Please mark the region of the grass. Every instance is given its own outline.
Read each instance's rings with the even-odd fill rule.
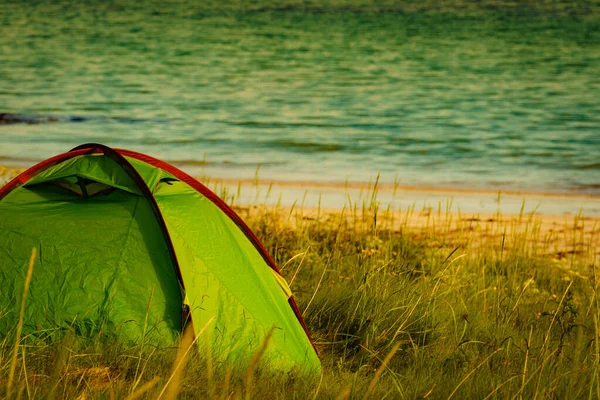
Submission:
[[[1,187],[5,184],[11,179],[16,176],[20,173],[24,171],[24,169],[15,168],[7,167],[0,165],[0,187]]]
[[[13,397],[32,398],[240,398],[474,398],[487,399],[600,398],[600,319],[598,266],[600,226],[589,226],[594,221],[577,215],[548,230],[534,215],[479,217],[448,213],[441,204],[438,210],[378,210],[376,183],[363,202],[357,202],[336,213],[317,209],[249,206],[236,208],[278,262],[295,295],[318,348],[324,369],[321,378],[271,374],[258,367],[255,354],[250,371],[238,371],[188,349],[192,340],[184,335],[180,349],[152,349],[143,344],[134,348],[124,348],[117,343],[67,336],[61,342],[39,344],[25,337],[18,341],[5,340],[0,346],[0,378],[4,394],[10,388]]]

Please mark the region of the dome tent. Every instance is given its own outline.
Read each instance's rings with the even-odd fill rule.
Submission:
[[[249,359],[269,332],[273,332],[263,357],[276,369],[320,369],[320,362],[293,296],[268,252],[239,216],[216,195],[193,178],[167,163],[136,152],[114,149],[98,144],[86,144],[42,162],[19,175],[0,190],[0,301],[5,309],[0,320],[0,336],[7,336],[17,323],[29,256],[34,247],[38,253],[28,294],[23,329],[24,333],[44,332],[48,334],[69,327],[82,332],[101,332],[128,341],[139,341],[141,337],[161,345],[173,344],[187,324],[198,334],[210,320],[203,335],[210,339],[213,358],[234,363]]]

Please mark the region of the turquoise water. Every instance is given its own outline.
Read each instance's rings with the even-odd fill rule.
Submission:
[[[600,194],[600,17],[508,16],[492,12],[477,16],[389,12],[378,13],[342,11],[304,12],[292,9],[269,12],[230,12],[195,10],[182,4],[142,3],[137,7],[108,2],[95,7],[59,2],[43,4],[0,4],[0,113],[58,117],[40,124],[0,124],[0,164],[27,165],[88,141],[137,150],[181,165],[185,170],[230,178],[251,178],[260,164],[260,176],[283,180],[366,181],[381,173],[382,181],[398,180],[401,184],[449,187],[531,190]]]

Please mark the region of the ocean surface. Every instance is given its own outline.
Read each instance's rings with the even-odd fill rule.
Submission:
[[[380,181],[421,186],[600,194],[600,17],[490,12],[474,15],[387,11],[376,12],[336,9],[320,12],[289,8],[261,11],[193,9],[182,2],[97,2],[57,2],[3,2],[0,6],[0,113],[7,113],[0,122],[0,164],[26,166],[85,142],[96,142],[143,152],[173,162],[187,171],[225,178],[264,178],[295,181],[370,181],[380,173]]]

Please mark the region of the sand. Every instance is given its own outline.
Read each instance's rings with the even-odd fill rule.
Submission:
[[[258,204],[291,206],[296,205],[332,209],[368,205],[375,200],[381,209],[406,210],[410,208],[421,211],[429,209],[433,212],[438,210],[471,214],[522,214],[551,215],[555,218],[562,216],[574,216],[580,214],[586,217],[600,217],[600,195],[573,193],[532,192],[516,191],[501,191],[457,188],[425,187],[378,184],[375,191],[373,183],[337,183],[298,181],[212,179],[204,177],[200,180],[218,193],[234,197],[239,204]]]
[[[216,179],[200,177],[202,182],[243,213],[254,207],[264,207],[308,219],[336,219],[343,212],[346,217],[358,216],[370,224],[376,208],[379,227],[386,224],[391,229],[407,229],[429,235],[445,235],[449,238],[464,240],[480,240],[484,238],[521,235],[526,234],[560,256],[574,252],[588,251],[600,255],[600,196],[570,193],[500,191],[457,188],[423,187],[378,184],[375,191],[373,183],[351,183],[295,181]],[[19,170],[0,166],[0,186]]]
[[[514,246],[521,241],[526,241],[528,246],[534,246],[558,259],[563,259],[572,255],[589,254],[592,258],[600,254],[600,197],[590,195],[523,192],[496,192],[480,190],[379,186],[373,197],[373,185],[348,185],[302,182],[212,180],[204,179],[207,184],[244,214],[261,207],[268,211],[276,210],[292,220],[339,220],[340,216],[360,221],[365,226],[375,223],[379,227],[398,231],[407,230],[432,238],[437,237],[436,241],[461,244],[494,243]]]

